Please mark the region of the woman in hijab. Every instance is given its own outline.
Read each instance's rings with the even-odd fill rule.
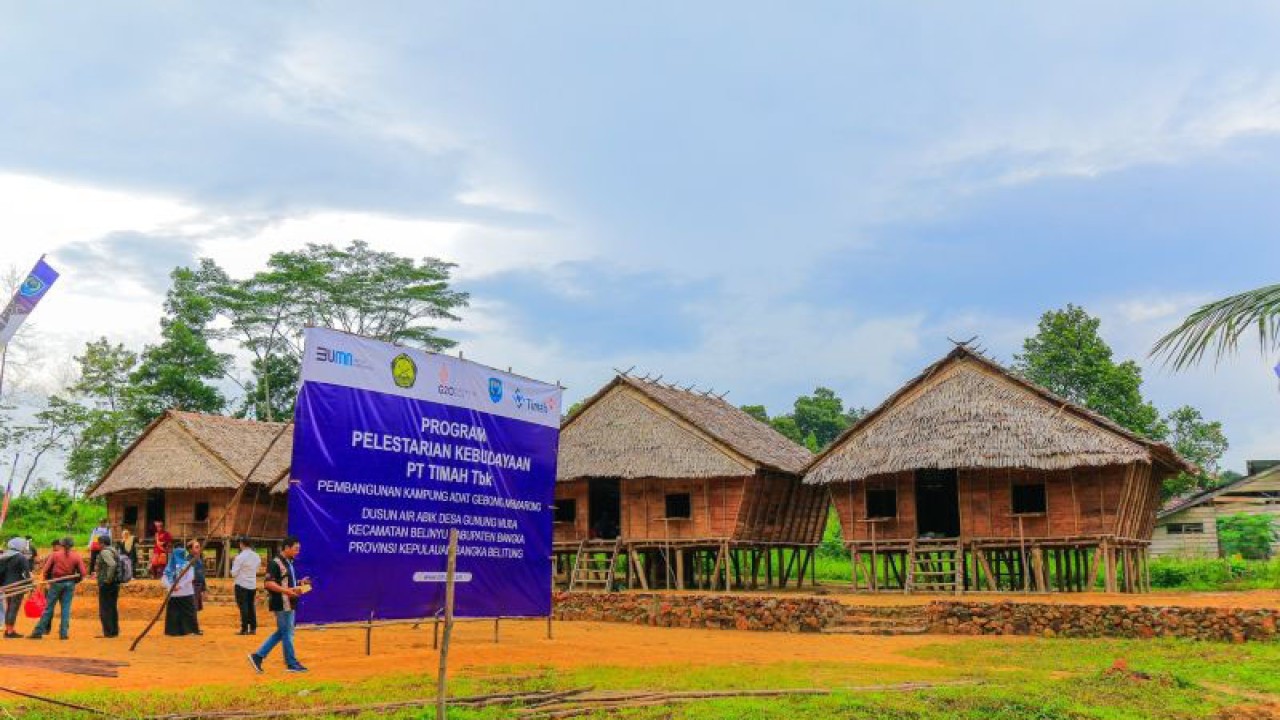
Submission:
[[[124,556],[128,556],[136,573],[138,569],[138,548],[136,539],[130,530],[124,529],[119,544],[120,553]]]
[[[194,596],[194,569],[182,572],[190,562],[190,558],[185,548],[176,547],[171,552],[163,573],[162,581],[165,587],[173,589],[166,607],[165,634],[171,636],[181,636],[191,634],[202,635],[199,627]]]

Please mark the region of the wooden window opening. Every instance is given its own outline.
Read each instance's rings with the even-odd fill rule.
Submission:
[[[1036,483],[1034,484],[1016,484],[1012,486],[1011,495],[1012,515],[1044,515],[1047,510],[1047,495],[1045,483]]]
[[[555,505],[554,518],[554,523],[574,523],[576,520],[576,499],[562,499],[557,501]]]
[[[690,519],[692,516],[691,497],[691,493],[677,493],[665,495],[665,517],[668,519]]]

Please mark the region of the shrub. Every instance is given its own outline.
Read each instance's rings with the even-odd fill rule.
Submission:
[[[1268,515],[1251,515],[1243,513],[1217,519],[1219,543],[1223,553],[1229,556],[1239,555],[1247,559],[1265,559],[1270,557],[1272,544],[1276,538],[1273,518]]]
[[[77,500],[63,490],[45,489],[35,494],[13,498],[6,521],[0,532],[0,538],[6,539],[16,536],[32,536],[42,555],[46,550],[48,545],[57,538],[71,536],[79,543],[86,543],[88,535],[106,513],[105,505],[99,501]]]

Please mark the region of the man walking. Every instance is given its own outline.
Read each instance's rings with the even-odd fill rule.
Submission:
[[[240,628],[239,635],[256,635],[257,623],[255,602],[257,574],[262,560],[253,548],[249,539],[243,536],[239,541],[240,552],[233,560],[230,573],[234,579],[234,590],[236,603],[240,614]]]
[[[29,639],[38,640],[51,630],[52,621],[55,605],[61,605],[61,612],[59,634],[62,640],[68,640],[71,616],[71,606],[74,595],[75,587],[87,574],[83,560],[80,555],[72,549],[74,542],[71,538],[65,538],[56,544],[51,556],[44,565],[43,578],[48,582],[47,601],[45,609]]]
[[[119,631],[118,608],[117,608],[121,574],[121,565],[119,551],[111,545],[110,537],[103,535],[98,538],[101,548],[97,557],[97,563],[94,567],[98,585],[99,616],[102,627],[102,636],[106,638],[118,637]]]
[[[264,586],[269,594],[268,608],[276,617],[276,630],[255,653],[248,654],[249,662],[256,672],[263,673],[263,663],[277,644],[282,644],[287,672],[303,673],[308,671],[296,658],[293,641],[294,635],[295,610],[299,597],[305,592],[304,587],[309,585],[309,579],[297,580],[293,563],[300,551],[300,544],[297,538],[291,536],[284,539],[281,552],[268,565]]]

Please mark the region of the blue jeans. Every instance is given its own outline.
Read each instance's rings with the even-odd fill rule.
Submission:
[[[60,637],[68,637],[71,615],[71,605],[75,590],[75,583],[69,580],[56,582],[49,585],[46,597],[47,603],[44,611],[34,630],[34,635],[39,636],[47,634],[51,631],[52,619],[56,602],[61,605],[60,630]]]
[[[265,660],[278,643],[283,645],[284,660],[287,667],[292,668],[300,665],[296,657],[294,648],[295,614],[293,610],[274,612],[276,620],[276,631],[270,635],[254,654],[259,658]]]

